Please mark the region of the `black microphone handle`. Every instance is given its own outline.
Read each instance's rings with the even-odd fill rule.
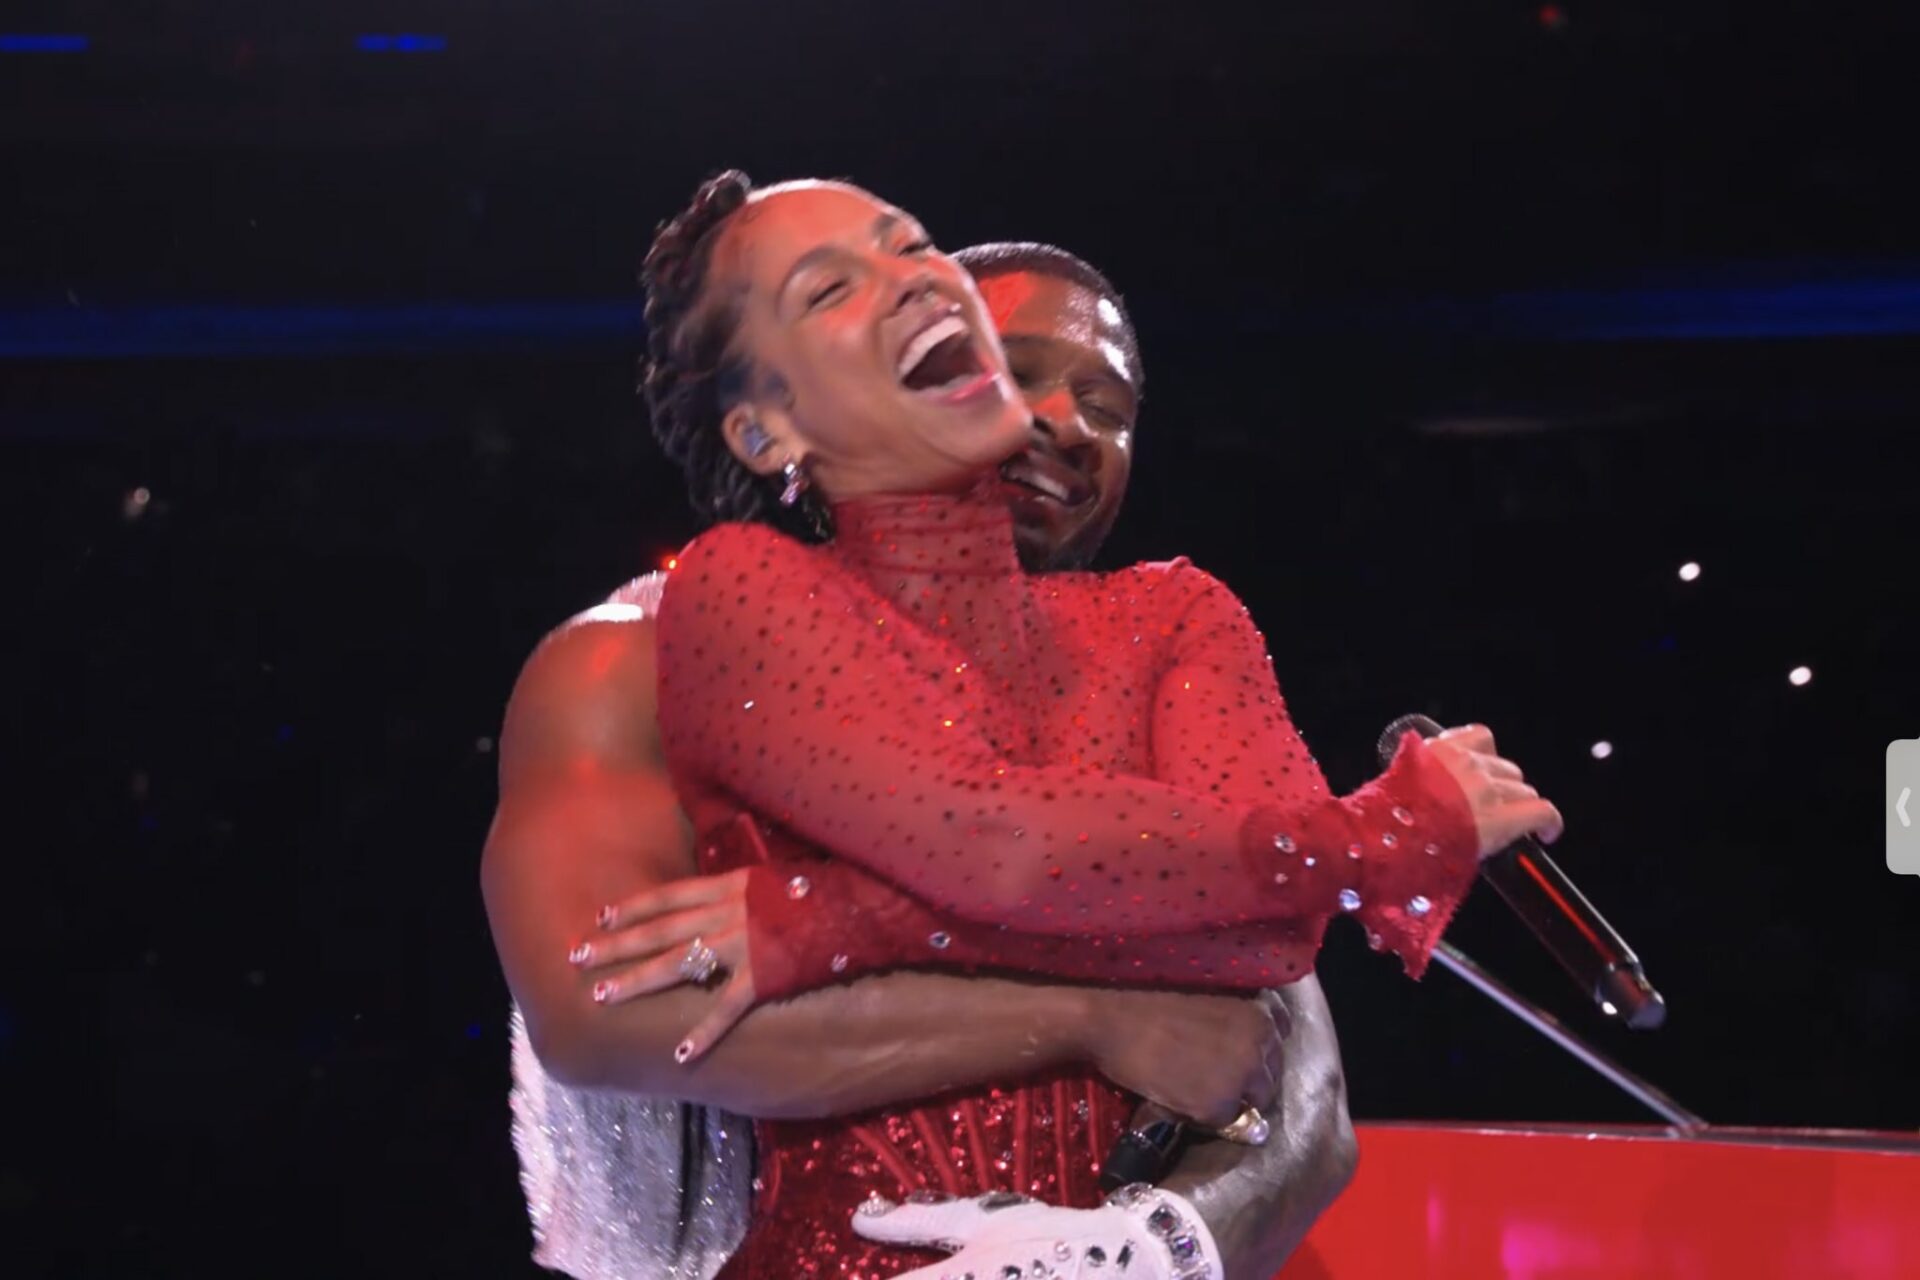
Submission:
[[[1146,1103],[1111,1149],[1099,1172],[1099,1185],[1109,1193],[1132,1183],[1156,1184],[1171,1168],[1186,1136],[1186,1121],[1156,1104]]]
[[[1666,1003],[1648,981],[1638,958],[1550,857],[1537,839],[1529,834],[1481,863],[1480,873],[1576,982],[1608,1015],[1619,1017],[1634,1029],[1653,1029],[1665,1022]],[[1393,722],[1378,742],[1382,764],[1389,764],[1403,734],[1410,729],[1429,739],[1442,731],[1440,725],[1427,716],[1409,715]]]
[[[1645,977],[1640,961],[1532,836],[1526,836],[1482,864],[1480,873],[1582,989],[1610,1016],[1618,1016],[1634,1029],[1655,1029],[1665,1021],[1666,1003]]]

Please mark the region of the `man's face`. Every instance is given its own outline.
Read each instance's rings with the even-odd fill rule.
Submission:
[[[1000,334],[1013,379],[1034,415],[1040,441],[1005,468],[1022,560],[1031,568],[1073,568],[1087,564],[1110,531],[1124,497],[1130,471],[1139,394],[1129,370],[1127,337],[1118,307],[1091,289],[1052,275],[1010,271],[980,281],[980,290]]]

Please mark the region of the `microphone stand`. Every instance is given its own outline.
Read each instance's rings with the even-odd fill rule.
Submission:
[[[1443,941],[1434,948],[1433,958],[1498,1004],[1665,1120],[1675,1136],[1694,1136],[1708,1127],[1706,1120],[1689,1111],[1647,1081],[1580,1039],[1555,1019],[1486,971],[1457,947]]]

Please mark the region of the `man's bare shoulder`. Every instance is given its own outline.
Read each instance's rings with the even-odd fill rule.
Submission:
[[[509,702],[500,746],[503,781],[522,767],[590,759],[607,766],[654,764],[658,762],[656,618],[661,575],[649,575],[620,589],[606,600],[567,619],[542,639],[524,665]]]

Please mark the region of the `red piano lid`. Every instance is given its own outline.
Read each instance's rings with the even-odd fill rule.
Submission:
[[[1688,1134],[1663,1125],[1588,1125],[1545,1123],[1473,1123],[1418,1121],[1378,1121],[1361,1126],[1365,1131],[1411,1130],[1457,1134],[1489,1134],[1695,1142],[1882,1152],[1886,1154],[1920,1154],[1920,1132],[1878,1130],[1716,1126]]]
[[[1685,1138],[1655,1126],[1358,1125],[1361,1159],[1355,1179],[1281,1273],[1284,1280],[1371,1280],[1376,1277],[1471,1280],[1621,1280],[1751,1280],[1756,1277],[1882,1280],[1916,1280],[1920,1268],[1920,1137],[1847,1131],[1731,1129]]]

